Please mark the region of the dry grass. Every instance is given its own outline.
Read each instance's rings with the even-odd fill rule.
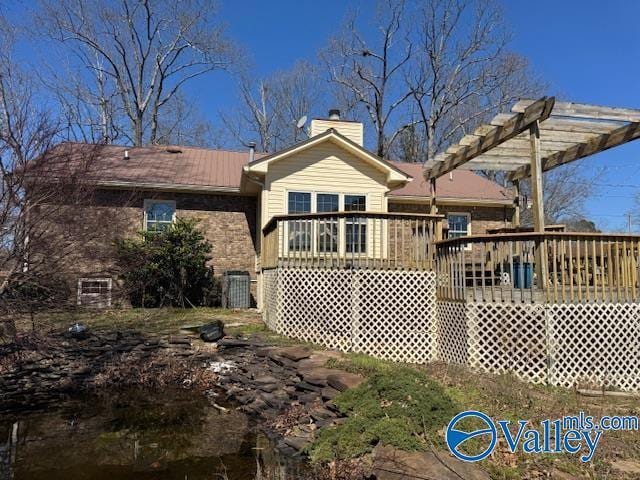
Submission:
[[[522,419],[530,420],[535,425],[547,418],[554,419],[567,415],[577,415],[581,410],[597,419],[604,415],[640,415],[640,398],[600,397],[586,397],[567,389],[533,385],[522,382],[508,375],[494,376],[474,373],[460,367],[437,364],[420,367],[431,377],[444,386],[447,393],[463,408],[483,411],[495,419],[517,420]],[[628,431],[608,431],[603,434],[592,461],[585,464],[580,461],[577,455],[540,455],[512,454],[505,449],[498,448],[490,460],[484,462],[483,467],[489,471],[493,479],[556,478],[563,472],[575,478],[640,478],[636,476],[625,476],[612,470],[610,463],[618,459],[633,459],[640,462],[640,433]]]
[[[185,326],[196,326],[209,322],[215,318],[221,319],[227,324],[240,324],[237,328],[245,326],[249,328],[261,328],[262,322],[259,314],[254,311],[238,311],[213,308],[199,308],[189,309],[164,308],[160,309],[85,310],[80,311],[53,313],[48,312],[36,315],[35,322],[38,329],[46,331],[53,329],[65,328],[76,322],[81,322],[95,330],[121,330],[132,329],[154,334],[174,332]],[[26,332],[32,330],[32,323],[30,318],[25,316],[16,319],[16,326],[19,332]]]

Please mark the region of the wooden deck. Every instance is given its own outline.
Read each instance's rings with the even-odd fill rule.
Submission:
[[[514,301],[574,303],[607,302],[640,302],[640,236],[626,235],[555,232],[537,233],[532,232],[463,237],[437,242],[437,253],[438,293],[440,298],[456,300],[472,299],[495,302]]]

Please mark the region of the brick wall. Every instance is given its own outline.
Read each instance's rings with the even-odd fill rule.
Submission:
[[[511,225],[514,212],[514,208],[501,207],[479,206],[450,206],[438,205],[438,214],[446,215],[449,213],[467,213],[471,215],[471,234],[484,234],[490,229],[506,227]],[[429,213],[430,206],[396,202],[390,199],[388,206],[389,212],[422,213]]]
[[[135,236],[143,227],[144,199],[172,200],[176,202],[176,217],[200,219],[199,226],[212,246],[212,265],[216,276],[227,270],[242,270],[250,272],[252,279],[256,279],[255,265],[256,245],[256,198],[220,194],[216,195],[143,191],[98,190],[87,206],[54,205],[55,214],[46,216],[46,235],[42,235],[43,252],[53,240],[59,243],[54,249],[58,251],[63,248],[65,252],[64,259],[59,259],[57,268],[67,277],[73,294],[76,293],[78,277],[112,277],[117,279],[119,269],[115,259],[114,240],[126,236]],[[117,297],[119,282],[114,283],[114,297]],[[252,281],[252,292],[255,300],[256,284]]]

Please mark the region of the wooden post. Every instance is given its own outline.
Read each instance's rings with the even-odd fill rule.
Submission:
[[[521,208],[520,202],[521,198],[520,197],[521,193],[520,184],[520,180],[514,180],[513,184],[514,186],[514,190],[516,201],[515,209],[513,219],[513,225],[515,228],[519,228],[521,224],[520,218]]]
[[[533,200],[533,211],[534,231],[544,234],[545,228],[542,170],[540,146],[540,133],[539,122],[537,121],[530,126],[531,179],[531,188]],[[546,242],[541,240],[537,247],[537,253],[535,258],[536,268],[536,272],[539,287],[545,290],[547,283],[547,276],[546,272],[547,268]]]
[[[430,213],[433,214],[437,214],[438,210],[436,204],[436,181],[435,177],[430,179],[431,191],[431,200]]]

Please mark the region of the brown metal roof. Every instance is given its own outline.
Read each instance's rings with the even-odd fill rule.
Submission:
[[[464,170],[457,170],[452,173],[451,178],[447,175],[436,179],[436,193],[438,198],[447,198],[504,201],[514,199],[511,191],[488,179],[470,171]],[[430,183],[423,178],[423,165],[418,163],[391,162],[406,173],[412,176],[413,180],[404,187],[390,192],[389,197],[427,197],[431,195]]]
[[[160,146],[128,147],[112,145],[95,145],[69,142],[59,145],[55,150],[55,158],[59,158],[61,162],[78,163],[82,161],[87,162],[86,170],[91,179],[99,182],[149,184],[167,184],[189,186],[239,188],[241,180],[243,166],[247,164],[249,159],[249,151],[242,152],[178,146]],[[256,153],[254,157],[259,158],[265,154]],[[129,159],[125,158],[125,151],[129,152]]]
[[[167,185],[240,189],[243,167],[249,160],[249,151],[242,152],[179,146],[158,146],[130,147],[66,142],[59,145],[43,160],[46,165],[44,170],[48,173],[80,171],[91,179],[100,183],[149,185],[156,184]],[[442,198],[485,200],[509,200],[513,198],[511,192],[495,183],[470,171],[453,171],[453,181],[446,176],[437,179],[437,197]],[[423,176],[423,166],[417,163],[388,162],[391,166],[413,177],[412,181],[402,188],[389,193],[389,197],[427,197],[431,195],[430,186]],[[255,152],[255,160],[262,158],[267,155]],[[125,159],[125,151],[129,151],[129,158]]]

